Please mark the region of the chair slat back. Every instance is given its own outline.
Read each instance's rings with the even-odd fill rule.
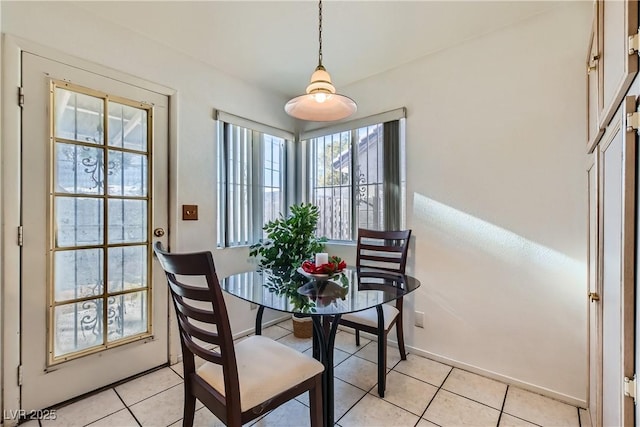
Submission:
[[[237,377],[237,370],[232,335],[225,303],[215,269],[213,258],[210,252],[205,252],[174,254],[164,251],[161,245],[158,241],[154,246],[155,252],[165,272],[176,312],[183,351],[183,358],[198,356],[210,362],[218,364],[229,370],[231,375]],[[206,281],[206,287],[185,283],[176,276],[183,276]],[[212,350],[212,346],[219,346],[219,351]]]
[[[357,268],[368,267],[405,274],[410,235],[412,230],[388,231],[369,230],[360,228],[358,232],[356,263]]]

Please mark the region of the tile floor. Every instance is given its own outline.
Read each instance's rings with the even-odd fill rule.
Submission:
[[[382,400],[377,396],[376,343],[362,338],[360,347],[356,347],[353,335],[344,331],[338,331],[335,345],[335,413],[338,426],[415,426],[419,427],[440,426],[540,426],[585,427],[589,424],[586,411],[534,393],[421,357],[409,354],[406,361],[401,361],[396,349],[389,349],[386,397]],[[111,426],[115,427],[136,426],[181,427],[183,393],[182,382],[182,364],[176,364],[156,371],[57,409],[57,419],[53,421],[30,421],[20,425],[24,427],[83,426]],[[278,426],[300,427],[309,425],[308,397],[305,393],[250,424],[257,427]],[[311,340],[294,338],[289,320],[265,329],[263,334],[303,352],[311,352]],[[222,426],[221,422],[198,402],[195,426]]]

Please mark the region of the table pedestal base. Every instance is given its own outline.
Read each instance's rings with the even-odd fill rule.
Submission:
[[[335,422],[334,417],[334,369],[333,356],[335,339],[340,318],[340,314],[331,316],[322,316],[322,321],[319,316],[312,316],[313,326],[313,357],[323,363],[325,369],[323,375],[323,418],[325,426],[333,426]]]

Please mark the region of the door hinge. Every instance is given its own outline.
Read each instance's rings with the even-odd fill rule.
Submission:
[[[632,55],[637,52],[639,56],[640,54],[640,28],[639,28],[637,33],[628,37],[628,55]]]
[[[21,85],[18,89],[18,105],[21,107],[25,106],[24,105],[24,91],[22,86]]]
[[[23,226],[21,225],[22,226],[18,226],[17,239],[17,243],[19,246],[23,246]]]
[[[635,404],[635,402],[637,394],[637,389],[636,376],[634,375],[631,379],[627,377],[624,377],[624,384],[623,386],[624,396],[633,398]]]
[[[635,112],[631,113],[627,113],[626,118],[626,128],[627,132],[632,132],[632,131],[640,129],[640,113],[638,112]]]
[[[23,376],[23,365],[19,365],[17,371],[17,380],[18,386],[22,386]]]
[[[593,55],[592,54],[587,65],[587,74],[589,74],[593,71],[597,69],[597,65],[600,58],[599,55]]]

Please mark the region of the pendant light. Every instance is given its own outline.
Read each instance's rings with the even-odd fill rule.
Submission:
[[[336,91],[331,81],[331,77],[322,64],[322,0],[319,0],[319,50],[318,65],[312,75],[310,83],[306,89],[306,94],[294,98],[287,102],[285,106],[286,113],[293,117],[303,120],[324,122],[340,120],[350,116],[357,111],[357,104],[350,98],[336,93]]]

